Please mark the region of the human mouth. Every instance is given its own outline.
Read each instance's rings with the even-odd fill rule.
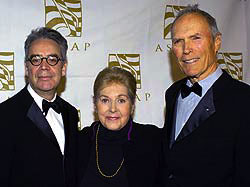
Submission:
[[[198,58],[193,58],[191,59],[183,59],[182,62],[184,62],[186,64],[191,64],[196,62],[200,59]]]
[[[118,120],[120,118],[118,117],[107,116],[106,118],[111,121]]]
[[[39,76],[38,78],[41,80],[48,80],[52,78],[49,76]]]

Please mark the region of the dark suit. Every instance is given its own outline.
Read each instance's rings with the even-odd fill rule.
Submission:
[[[156,126],[150,125],[144,125],[133,122],[131,134],[131,140],[130,140],[123,144],[124,164],[126,170],[126,174],[128,181],[128,187],[154,187],[158,186],[159,181],[160,169],[160,157],[162,156],[161,149],[161,131]],[[92,133],[97,130],[94,122],[91,127],[86,127],[80,132],[79,141],[80,150],[78,167],[79,170],[78,175],[78,184],[80,184],[85,174],[90,158],[91,147],[95,145],[95,135]]]
[[[64,126],[65,138],[65,146],[64,157],[62,154],[55,137],[46,119],[43,115],[40,109],[29,93],[26,86],[24,89],[0,105],[1,118],[0,133],[0,146],[1,150],[0,159],[0,186],[3,187],[7,186],[44,187],[55,187],[74,186],[75,180],[75,168],[76,146],[76,137],[78,117],[76,109],[68,103],[59,97],[59,102],[63,109],[62,114]]]
[[[177,186],[180,187],[228,187],[234,186],[241,187],[250,186],[249,172],[250,168],[250,114],[249,110],[250,104],[250,86],[233,79],[224,71],[219,79],[215,82],[198,104],[175,141],[174,136],[176,109],[176,104],[181,85],[186,82],[186,78],[173,84],[166,92],[166,115],[164,129],[164,152],[166,171],[165,176],[167,187]]]

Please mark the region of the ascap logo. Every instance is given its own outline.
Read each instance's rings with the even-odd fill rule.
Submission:
[[[45,23],[46,27],[47,27],[57,30],[61,33],[68,37],[80,37],[82,33],[82,9],[81,0],[45,0]]]
[[[240,80],[242,80],[243,76],[243,66],[242,53],[218,53],[218,63],[219,63],[221,68],[225,69],[233,78]]]
[[[172,47],[171,42],[171,28],[172,24],[176,17],[179,11],[180,11],[185,8],[186,8],[186,6],[172,5],[166,5],[164,17],[164,22],[163,35],[163,39],[167,41],[167,44],[165,46],[161,46],[159,43],[155,48],[155,52],[161,52],[166,51],[166,50],[170,52]]]
[[[15,90],[14,79],[14,52],[0,52],[0,91]]]
[[[114,67],[114,66],[122,68],[130,72],[135,76],[137,84],[137,89],[141,89],[141,80],[140,63],[140,55],[138,54],[109,54],[108,61],[108,67]]]
[[[83,127],[82,128],[81,119],[81,114],[80,109],[76,110],[78,111],[78,119],[79,119],[77,127],[79,132],[80,131],[81,131]]]
[[[170,5],[166,5],[164,20],[164,31],[163,38],[166,39],[171,39],[171,36],[170,31],[172,23],[176,17],[176,16],[180,10],[184,9],[185,7],[186,9],[186,6]]]

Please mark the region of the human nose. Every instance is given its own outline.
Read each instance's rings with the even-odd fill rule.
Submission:
[[[110,110],[112,113],[116,112],[116,102],[111,102],[110,109]]]
[[[192,52],[192,48],[191,45],[189,41],[185,41],[183,45],[183,53],[187,55],[188,54]]]
[[[42,69],[46,69],[49,68],[50,65],[48,63],[46,58],[41,58],[41,62],[40,66]]]

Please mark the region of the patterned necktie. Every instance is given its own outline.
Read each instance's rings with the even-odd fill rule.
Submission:
[[[202,87],[197,83],[199,82],[196,82],[190,87],[185,84],[182,85],[181,90],[181,94],[182,98],[184,98],[188,96],[191,92],[193,92],[199,96],[201,97],[202,95]]]
[[[56,97],[55,101],[51,102],[46,101],[48,100],[43,99],[42,104],[43,112],[45,115],[46,116],[48,112],[49,108],[51,108],[56,112],[59,114],[61,113],[61,108],[57,98]]]

